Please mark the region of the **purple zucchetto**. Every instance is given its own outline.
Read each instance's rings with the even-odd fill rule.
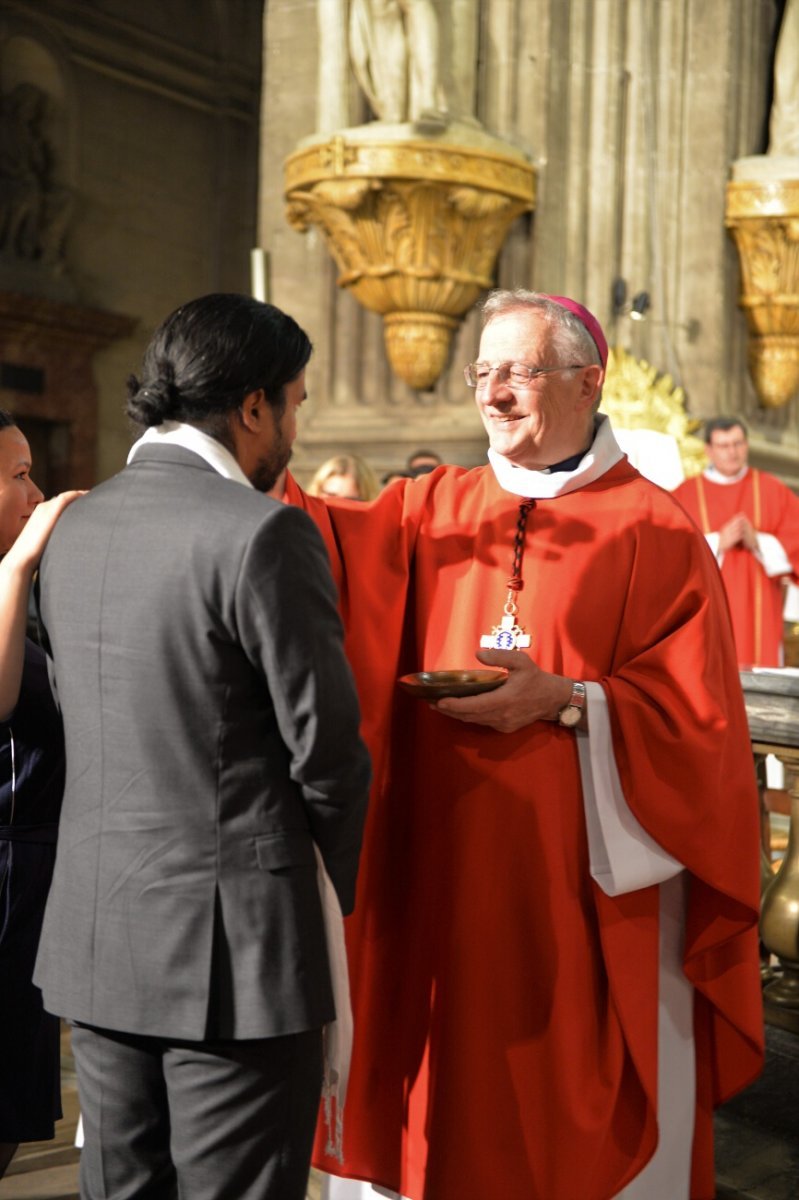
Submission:
[[[591,336],[598,350],[603,369],[607,366],[608,345],[600,324],[594,315],[580,303],[567,297],[539,293],[542,297],[567,309],[582,323]]]

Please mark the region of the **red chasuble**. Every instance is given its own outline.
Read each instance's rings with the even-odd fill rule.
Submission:
[[[796,580],[799,569],[799,500],[787,486],[769,474],[750,469],[739,482],[731,484],[717,484],[702,476],[685,481],[673,493],[704,533],[717,532],[738,513],[745,514],[758,532],[770,533],[780,541],[794,570],[791,579]],[[738,661],[741,666],[782,666],[783,624],[783,577],[770,578],[757,558],[746,548],[738,546],[725,552],[721,568],[732,618]]]
[[[575,733],[543,720],[510,735],[449,719],[395,687],[396,676],[413,670],[473,667],[480,637],[500,622],[520,500],[499,488],[491,469],[442,468],[414,482],[393,483],[372,505],[344,502],[326,507],[289,483],[288,500],[306,506],[323,530],[341,588],[341,603],[376,774],[354,914],[347,922],[356,1039],[345,1112],[344,1166],[325,1157],[320,1136],[315,1162],[331,1172],[377,1182],[417,1200],[608,1200],[638,1173],[655,1149],[657,1137],[658,888],[609,899],[591,879]],[[762,1058],[762,1022],[756,924],[758,908],[758,807],[749,737],[722,588],[709,548],[676,502],[623,461],[572,495],[536,501],[527,522],[518,622],[532,635],[531,655],[546,670],[601,683],[609,701],[615,752],[625,796],[639,823],[690,872],[684,965],[696,991],[698,1082],[693,1198],[713,1198],[711,1109],[756,1077]]]

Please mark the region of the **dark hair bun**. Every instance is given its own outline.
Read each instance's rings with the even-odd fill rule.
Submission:
[[[275,307],[237,293],[214,293],[185,304],[168,316],[156,330],[144,354],[140,380],[133,376],[129,379],[127,413],[135,423],[149,427],[170,420],[199,424],[216,420],[235,410],[249,393],[262,388],[269,404],[281,413],[285,403],[284,384],[296,378],[307,363],[312,350],[310,340],[293,319]]]
[[[128,397],[126,408],[127,416],[138,424],[149,427],[174,418],[180,409],[180,393],[173,381],[174,375],[171,369],[162,376],[143,384],[133,375],[129,376],[127,381]]]

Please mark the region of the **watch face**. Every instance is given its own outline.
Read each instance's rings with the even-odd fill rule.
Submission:
[[[569,705],[560,711],[558,718],[560,724],[566,727],[574,727],[579,723],[582,713],[582,709],[576,706]]]

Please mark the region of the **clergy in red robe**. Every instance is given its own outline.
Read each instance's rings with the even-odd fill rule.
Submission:
[[[723,589],[706,542],[672,496],[642,478],[619,450],[608,421],[596,413],[608,349],[595,317],[571,300],[515,291],[488,297],[478,362],[465,369],[490,439],[489,466],[472,470],[443,466],[415,481],[397,480],[370,505],[312,500],[289,479],[286,498],[310,511],[324,533],[337,578],[375,775],[354,915],[347,920],[355,1030],[341,1164],[317,1147],[317,1165],[414,1200],[713,1200],[712,1109],[756,1077],[762,1061],[762,1021],[757,940],[759,817],[749,737]],[[477,667],[507,670],[507,680],[492,693],[428,703],[405,694],[395,680],[411,671]],[[361,1194],[359,1186],[332,1182],[329,1195]]]
[[[705,535],[721,569],[731,614],[738,660],[741,666],[779,667],[783,665],[783,614],[785,581],[796,582],[799,569],[799,498],[783,483],[770,474],[748,467],[748,433],[742,420],[724,417],[706,422],[705,441],[709,464],[704,473],[679,485],[674,494]]]

